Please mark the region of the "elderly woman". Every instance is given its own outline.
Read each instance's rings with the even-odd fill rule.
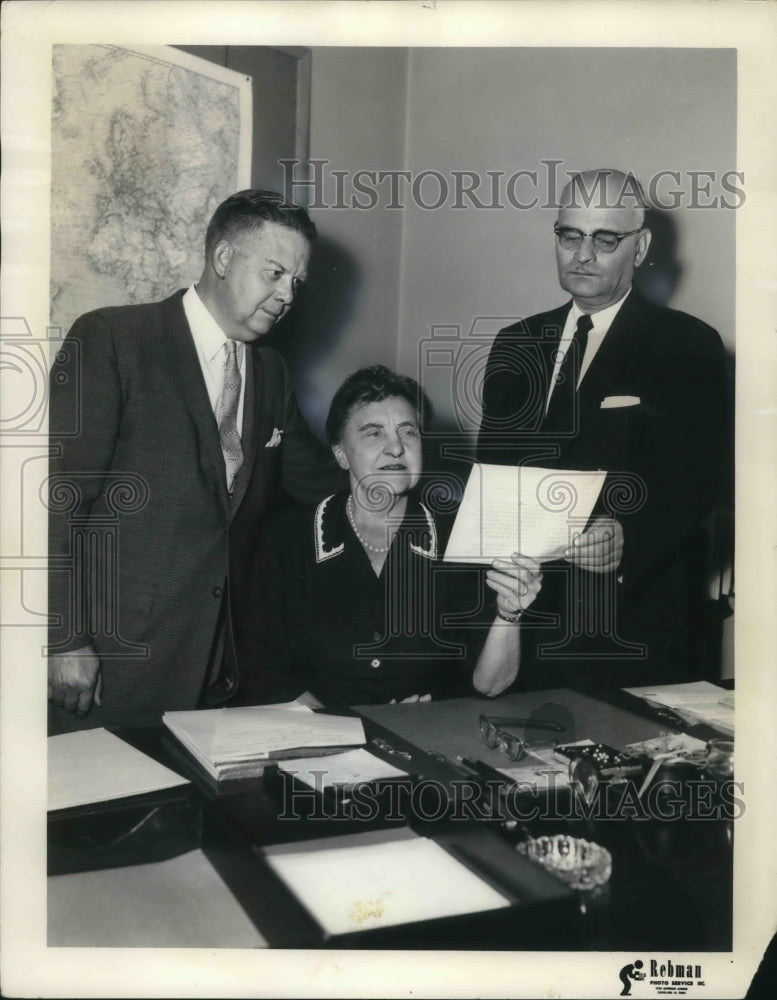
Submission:
[[[418,384],[379,365],[353,373],[335,393],[325,427],[337,463],[349,473],[350,489],[321,501],[317,507],[289,509],[269,523],[258,572],[255,626],[241,647],[241,703],[279,702],[302,696],[306,702],[336,709],[359,704],[434,698],[476,692],[496,696],[517,677],[521,612],[534,600],[542,581],[538,563],[516,554],[494,562],[483,578],[483,571],[440,563],[452,520],[433,513],[416,495],[422,472],[421,434],[430,405]]]

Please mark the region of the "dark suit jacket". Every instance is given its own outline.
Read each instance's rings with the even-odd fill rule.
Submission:
[[[153,722],[166,710],[195,708],[212,661],[214,638],[228,613],[223,594],[231,593],[236,632],[241,626],[240,602],[263,515],[282,488],[297,502],[311,502],[343,483],[329,452],[312,435],[298,409],[283,360],[275,351],[259,344],[247,347],[243,434],[244,459],[231,503],[226,492],[224,463],[217,428],[182,303],[182,291],[160,303],[100,309],[77,319],[63,347],[70,359],[64,381],[57,365],[51,383],[50,615],[55,616],[49,642],[62,652],[92,641],[101,659],[104,679],[103,705],[79,723],[61,709],[52,708],[52,728]]]
[[[587,677],[617,683],[673,675],[686,667],[687,598],[686,547],[717,498],[727,461],[728,397],[724,351],[718,334],[698,319],[676,311],[650,305],[633,289],[615,318],[584,377],[565,425],[550,432],[544,426],[544,410],[557,347],[571,303],[520,322],[498,333],[490,354],[483,389],[483,417],[478,444],[478,461],[502,464],[523,464],[580,470],[605,470],[609,473],[596,513],[611,513],[624,525],[625,547],[618,573],[604,576],[572,570],[567,562],[546,565],[543,587],[534,609],[537,614],[561,616],[552,626],[547,619],[525,629],[523,682],[535,687]],[[647,661],[632,644],[647,646]]]

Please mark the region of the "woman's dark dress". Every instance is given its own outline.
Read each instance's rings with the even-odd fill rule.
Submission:
[[[432,514],[429,508],[411,496],[379,577],[346,517],[347,494],[336,494],[314,507],[288,509],[269,521],[258,567],[252,625],[240,642],[241,682],[239,701],[245,705],[289,701],[308,689],[327,707],[341,708],[430,693],[433,698],[473,693],[471,675],[485,637],[484,623],[493,619],[493,594],[483,595],[483,569],[446,565],[441,559],[453,519]]]

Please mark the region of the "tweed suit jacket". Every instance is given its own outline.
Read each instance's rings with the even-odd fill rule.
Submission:
[[[234,615],[234,630],[240,630],[241,602],[263,515],[282,489],[297,502],[311,503],[343,483],[331,456],[309,430],[295,402],[285,364],[278,353],[260,344],[247,345],[243,440],[244,461],[229,501],[218,431],[179,292],[159,303],[100,309],[77,319],[63,346],[72,356],[69,379],[52,377],[50,393],[50,644],[53,651],[65,651],[91,642],[100,656],[104,681],[103,704],[79,722],[53,706],[54,728],[155,722],[164,710],[195,708],[206,677],[221,615]]]

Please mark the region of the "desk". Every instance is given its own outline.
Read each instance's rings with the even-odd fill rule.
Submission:
[[[194,849],[167,861],[52,876],[48,885],[48,943],[50,947],[160,947],[253,948],[266,947],[266,942],[200,849]]]
[[[728,819],[585,818],[550,809],[525,824],[533,836],[563,832],[593,840],[608,848],[613,856],[613,873],[607,891],[581,909],[576,893],[555,900],[544,897],[541,886],[527,890],[525,905],[467,917],[351,935],[325,941],[314,921],[262,862],[261,847],[347,833],[348,827],[325,818],[280,819],[281,803],[268,778],[229,783],[217,788],[188,763],[164,732],[127,733],[124,737],[156,758],[193,778],[200,807],[198,837],[205,856],[272,947],[418,948],[646,951],[666,952],[730,950],[731,944],[733,823]],[[565,706],[575,718],[576,738],[592,738],[618,747],[666,731],[667,725],[574,692],[556,691],[507,696],[496,702],[471,699],[409,706],[375,706],[362,710],[368,739],[376,734],[394,746],[437,751],[446,756],[461,751],[461,738],[473,741],[466,753],[499,764],[498,754],[480,745],[472,721],[481,712],[523,716],[549,702]],[[522,829],[508,829],[497,819],[453,823],[449,817],[425,824],[404,816],[418,833],[441,838],[465,837],[472,851],[487,860],[514,854],[514,843],[524,835]],[[407,766],[445,783],[454,777],[441,759],[423,752]],[[121,893],[122,878],[138,877],[127,868],[111,873],[112,891]],[[224,947],[214,896],[212,947]],[[446,726],[438,725],[440,713],[455,721]],[[50,926],[51,944],[60,932]],[[391,826],[384,816],[378,823]]]

